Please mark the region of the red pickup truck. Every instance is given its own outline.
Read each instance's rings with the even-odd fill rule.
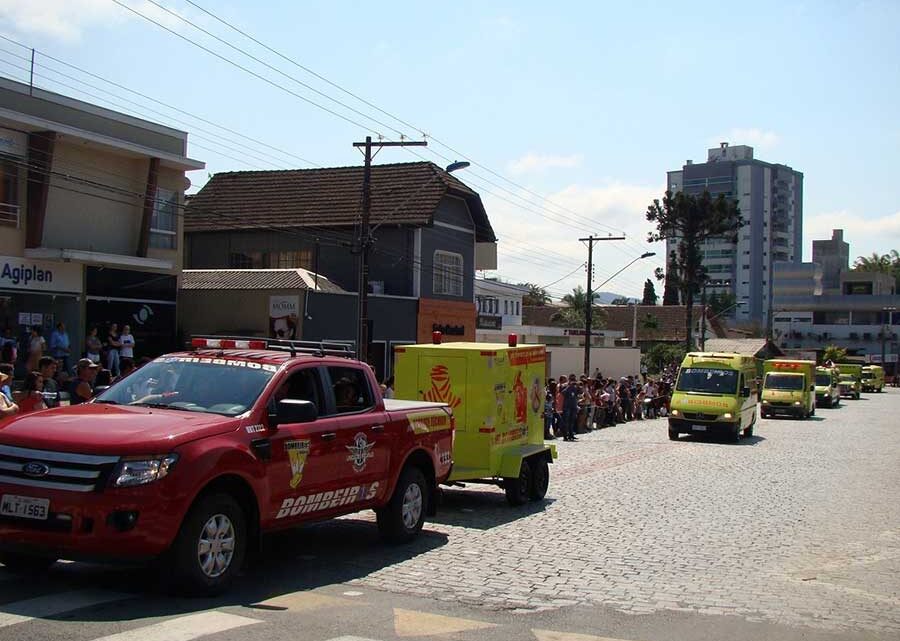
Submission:
[[[180,590],[209,595],[225,590],[251,550],[257,549],[262,533],[365,509],[375,509],[379,532],[388,540],[405,541],[419,533],[426,515],[435,512],[437,486],[450,475],[454,425],[450,408],[443,404],[383,399],[371,368],[321,345],[229,339],[194,339],[193,350],[162,356],[112,386],[89,403],[38,412],[0,422],[0,561],[12,570],[43,571],[58,558],[125,561],[160,560]]]

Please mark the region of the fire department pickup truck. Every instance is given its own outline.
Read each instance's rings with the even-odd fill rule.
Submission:
[[[389,541],[408,541],[421,530],[425,515],[435,513],[437,486],[448,478],[452,465],[453,417],[447,404],[383,399],[371,369],[332,345],[246,339],[194,338],[192,350],[162,356],[117,383],[89,403],[13,417],[0,424],[0,561],[13,571],[42,571],[59,558],[107,561],[159,561],[175,587],[196,594],[213,594],[226,589],[263,533],[365,509],[375,509],[379,533]]]

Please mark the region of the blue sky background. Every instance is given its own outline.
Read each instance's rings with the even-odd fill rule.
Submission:
[[[665,171],[679,168],[687,158],[704,161],[707,149],[722,140],[754,146],[757,158],[789,165],[805,173],[804,259],[811,258],[811,241],[843,226],[853,256],[900,248],[900,47],[897,36],[900,2],[796,2],[716,3],[496,2],[267,2],[195,0],[300,63],[441,140],[512,183],[476,166],[456,174],[481,193],[500,241],[500,265],[494,274],[512,282],[533,281],[560,295],[583,283],[586,250],[576,239],[589,233],[625,232],[629,240],[599,244],[595,285],[647,249],[644,210],[665,189]],[[190,156],[206,161],[210,173],[238,169],[307,167],[299,161],[238,138],[231,151],[198,130],[216,128],[140,99],[138,107],[85,86],[86,81],[128,98],[136,98],[40,56],[43,52],[323,166],[357,164],[362,158],[350,145],[368,132],[235,69],[107,0],[0,0],[0,33],[38,50],[37,85],[191,131]],[[120,1],[288,88],[394,139],[398,133],[351,113],[185,25],[146,0]],[[158,2],[290,74],[413,137],[420,135],[248,42],[182,0]],[[639,297],[643,282],[662,261],[660,256],[637,263],[603,288]],[[28,53],[5,41],[0,44],[0,73],[19,79],[28,77],[18,56]],[[420,154],[442,165],[460,156],[434,143]],[[419,159],[406,150],[386,149],[377,162],[407,162]],[[207,173],[195,171],[190,180],[201,186]],[[76,77],[67,79],[46,69],[47,65]],[[264,152],[278,158],[249,158]]]

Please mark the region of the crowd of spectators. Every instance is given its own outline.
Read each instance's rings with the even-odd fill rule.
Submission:
[[[628,375],[617,379],[604,377],[598,370],[593,376],[571,374],[548,380],[545,388],[544,417],[544,438],[549,439],[562,438],[567,441],[577,441],[577,434],[636,420],[653,419],[667,416],[672,389],[678,367],[671,365],[655,376],[639,375]]]

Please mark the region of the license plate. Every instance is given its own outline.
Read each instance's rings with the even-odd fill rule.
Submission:
[[[695,424],[693,425],[692,426],[692,430],[695,431],[704,431],[708,430],[706,425],[701,425]]]
[[[39,520],[47,520],[49,512],[50,499],[43,499],[13,495],[3,495],[0,501],[0,515]]]

